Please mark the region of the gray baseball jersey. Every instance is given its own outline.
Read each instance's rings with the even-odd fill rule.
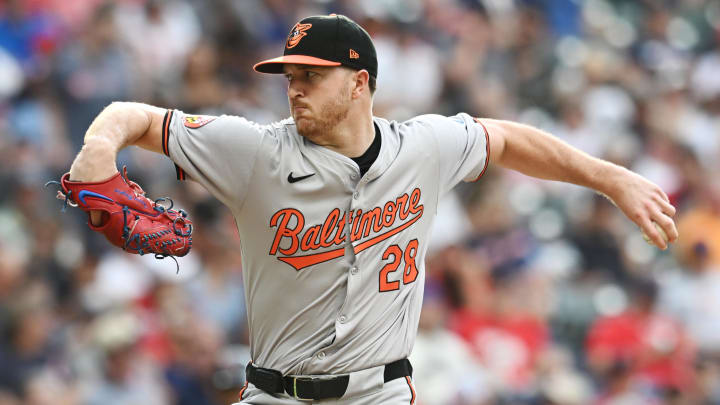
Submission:
[[[410,354],[416,335],[423,294],[425,253],[439,198],[461,180],[474,181],[482,175],[488,164],[488,135],[481,123],[465,113],[454,116],[424,115],[401,123],[374,117],[382,140],[378,157],[362,178],[354,160],[310,142],[298,134],[292,119],[263,126],[235,116],[196,116],[169,109],[163,124],[163,150],[176,164],[179,178],[189,177],[203,185],[234,213],[241,242],[252,360],[256,365],[294,375],[337,374],[365,369],[405,358]]]

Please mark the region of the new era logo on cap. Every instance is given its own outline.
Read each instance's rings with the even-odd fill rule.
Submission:
[[[287,63],[320,66],[338,66],[343,65],[358,70],[366,69],[371,76],[377,77],[377,58],[375,49],[369,34],[353,20],[341,15],[331,15],[329,16],[314,16],[305,18],[293,26],[288,36],[283,56],[263,61],[253,66],[256,71],[266,73],[283,73],[283,64]]]

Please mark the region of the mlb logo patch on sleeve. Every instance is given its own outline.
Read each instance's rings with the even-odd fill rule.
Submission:
[[[189,128],[198,128],[203,126],[216,119],[217,117],[213,116],[201,115],[186,115],[184,118],[184,125]]]

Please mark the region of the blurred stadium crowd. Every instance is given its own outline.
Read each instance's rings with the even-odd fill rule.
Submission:
[[[60,214],[61,203],[44,183],[66,172],[93,117],[113,100],[135,100],[201,114],[237,114],[265,124],[288,116],[284,78],[252,73],[252,63],[279,52],[290,27],[302,16],[334,12],[348,15],[366,27],[375,40],[380,62],[375,114],[397,120],[428,112],[451,115],[461,111],[482,117],[518,120],[547,130],[588,153],[622,164],[660,184],[677,206],[681,240],[667,252],[648,246],[635,226],[602,197],[576,186],[541,181],[493,168],[480,182],[460,186],[442,202],[427,265],[426,298],[413,360],[419,405],[462,404],[720,404],[720,189],[712,174],[720,170],[720,2],[713,0],[359,0],[355,1],[163,0],[7,0],[0,3],[0,220],[0,405],[94,405],[229,404],[236,399],[248,353],[240,251],[232,216],[197,185],[177,183],[171,161],[135,148],[121,152],[120,160],[152,197],[173,196],[176,204],[189,210],[196,224],[194,252],[181,260],[178,276],[173,261],[123,254],[87,229],[79,209]]]

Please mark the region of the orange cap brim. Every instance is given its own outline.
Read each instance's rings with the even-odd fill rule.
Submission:
[[[304,55],[287,55],[278,57],[259,62],[253,66],[253,69],[258,72],[265,73],[272,73],[274,74],[283,73],[283,65],[288,63],[295,64],[300,64],[316,66],[340,66],[341,63]]]

